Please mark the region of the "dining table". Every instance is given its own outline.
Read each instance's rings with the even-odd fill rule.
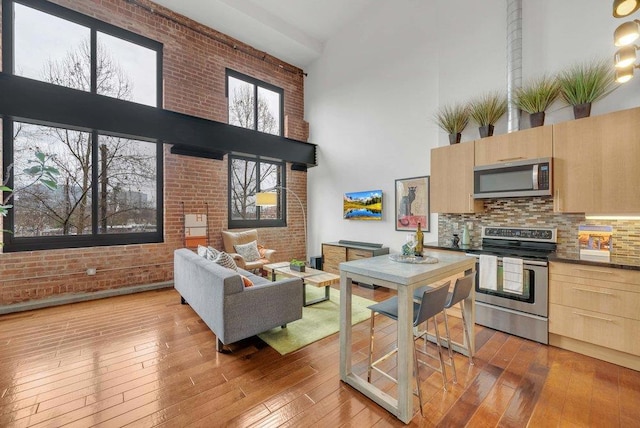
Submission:
[[[422,258],[413,260],[403,258],[393,254],[344,262],[340,263],[340,379],[366,396],[407,424],[412,420],[414,414],[413,397],[413,300],[414,290],[425,285],[433,285],[439,281],[474,272],[476,259],[458,252],[433,251],[425,250]],[[353,284],[360,282],[396,290],[398,299],[397,342],[397,392],[395,396],[378,388],[375,384],[367,381],[366,370],[354,370],[351,315],[352,311],[352,294]],[[474,288],[463,304],[468,331],[472,332],[475,321]],[[470,334],[468,348],[472,356],[475,349],[475,334]],[[468,352],[461,346],[452,345],[452,349],[467,354]],[[431,334],[430,340],[435,340]]]

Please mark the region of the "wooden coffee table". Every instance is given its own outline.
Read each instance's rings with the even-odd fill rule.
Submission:
[[[290,262],[281,262],[277,263],[267,264],[262,267],[271,277],[272,281],[276,281],[276,273],[290,278],[294,277],[303,279],[303,306],[307,306],[326,301],[330,299],[330,286],[340,282],[340,276],[312,268],[306,267],[304,273],[290,269]],[[316,287],[325,287],[325,295],[323,297],[309,301],[306,300],[306,285],[312,285]]]

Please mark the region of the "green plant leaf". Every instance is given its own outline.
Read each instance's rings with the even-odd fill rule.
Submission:
[[[7,192],[12,192],[12,189],[6,186],[0,186],[0,191]]]
[[[51,190],[56,190],[57,188],[57,183],[53,180],[51,180],[41,179],[40,182],[45,185],[45,186]]]
[[[38,160],[42,163],[46,162],[45,161],[45,154],[41,152],[36,152],[35,155]]]
[[[33,166],[29,168],[23,170],[24,173],[31,175],[37,175],[41,173],[42,169],[40,166]]]

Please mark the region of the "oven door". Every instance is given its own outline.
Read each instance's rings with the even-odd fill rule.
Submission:
[[[480,287],[479,280],[479,262],[476,263],[476,279],[475,283],[476,301],[483,302],[493,305],[546,317],[548,316],[548,266],[546,262],[525,260],[523,264],[523,292],[521,295],[510,292],[503,289],[503,280],[502,259],[498,257],[497,282],[497,290],[488,290]]]

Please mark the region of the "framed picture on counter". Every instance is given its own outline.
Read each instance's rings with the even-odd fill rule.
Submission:
[[[395,230],[400,231],[416,231],[419,222],[424,232],[430,232],[430,221],[429,192],[430,176],[424,176],[422,177],[416,177],[400,179],[395,179]]]

